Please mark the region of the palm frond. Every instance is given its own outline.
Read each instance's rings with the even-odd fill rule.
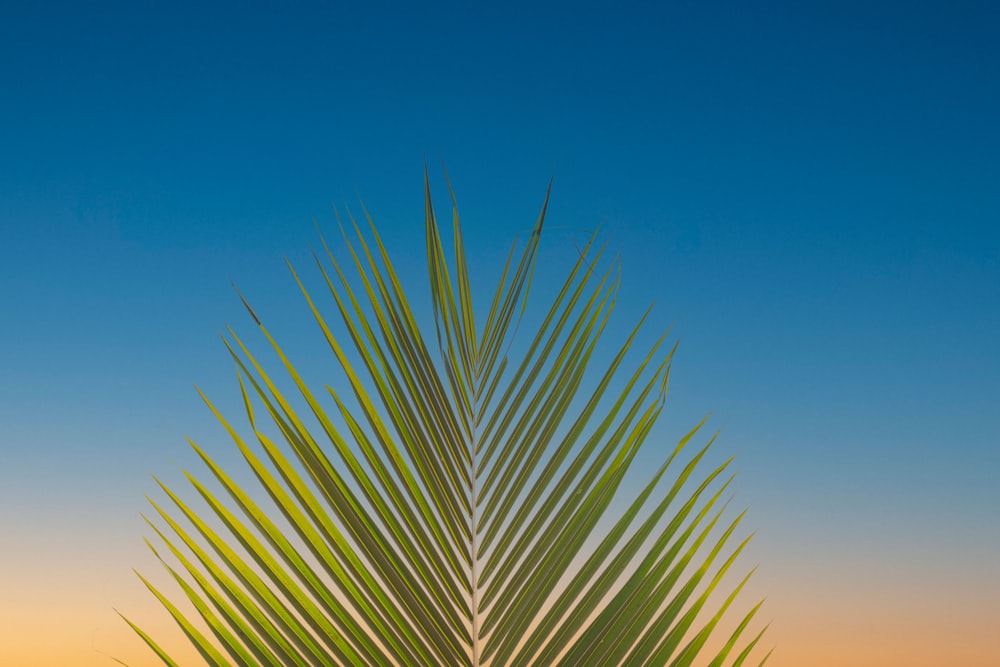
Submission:
[[[309,387],[248,301],[239,295],[281,366],[271,372],[231,328],[223,338],[234,363],[251,438],[245,438],[205,395],[201,397],[234,441],[260,486],[256,495],[241,487],[198,444],[190,443],[225,496],[185,472],[206,509],[200,514],[163,483],[170,508],[149,500],[168,531],[148,522],[179,567],[162,562],[196,612],[190,619],[147,579],[143,580],[210,665],[528,666],[691,665],[698,659],[715,667],[744,664],[762,637],[742,641],[760,606],[755,606],[709,656],[707,646],[750,574],[734,586],[715,609],[706,609],[745,545],[728,546],[744,515],[721,525],[731,460],[701,474],[703,459],[715,436],[682,464],[705,419],[682,438],[636,494],[624,482],[664,406],[675,345],[663,353],[664,333],[626,374],[623,369],[646,315],[605,362],[594,355],[614,309],[619,281],[617,264],[600,270],[603,249],[592,235],[521,351],[513,345],[532,284],[549,193],[523,250],[511,249],[484,319],[477,320],[459,216],[450,180],[454,257],[447,259],[425,170],[425,229],[434,331],[423,332],[370,214],[340,226],[347,261],[339,261],[324,239],[316,263],[334,311],[323,310],[290,264],[289,268],[345,379],[319,393]],[[128,621],[165,664],[175,664],[164,649]],[[610,510],[615,500],[626,501],[620,516]]]

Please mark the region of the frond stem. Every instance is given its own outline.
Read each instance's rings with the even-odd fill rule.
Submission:
[[[480,626],[479,603],[480,599],[479,582],[479,538],[478,487],[477,483],[479,458],[478,451],[478,418],[473,423],[472,439],[470,445],[471,473],[470,477],[471,537],[471,564],[470,568],[472,655],[472,667],[480,667]],[[474,413],[478,416],[480,408],[478,395],[474,395],[473,402]]]

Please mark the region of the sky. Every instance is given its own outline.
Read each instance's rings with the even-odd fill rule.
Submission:
[[[763,598],[774,667],[994,666],[1000,651],[1000,484],[1000,188],[1000,11],[993,2],[730,2],[640,3],[198,3],[3,3],[0,13],[0,663],[14,665],[157,664],[113,610],[117,608],[179,646],[184,642],[132,571],[158,568],[142,541],[153,474],[173,481],[194,462],[185,435],[226,456],[228,442],[192,388],[195,383],[226,408],[240,409],[232,364],[217,334],[227,324],[253,331],[232,282],[295,350],[323,349],[283,258],[308,270],[318,226],[335,231],[334,210],[369,208],[416,303],[426,304],[422,187],[426,163],[437,204],[447,203],[442,162],[456,190],[473,277],[483,308],[511,242],[527,237],[553,179],[538,280],[544,289],[594,228],[623,267],[614,332],[621,335],[655,301],[647,330],[680,339],[660,439],[668,445],[710,411],[720,456],[736,455],[735,504],[749,508],[747,565],[759,564],[745,601]]]

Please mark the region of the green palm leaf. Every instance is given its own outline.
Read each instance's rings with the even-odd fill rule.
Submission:
[[[350,267],[342,266],[323,241],[328,264],[315,257],[340,322],[338,334],[293,269],[292,274],[347,380],[318,394],[305,383],[256,313],[243,301],[284,368],[279,372],[299,396],[289,396],[232,329],[223,339],[234,361],[251,436],[248,440],[202,395],[245,459],[271,504],[241,488],[203,449],[191,443],[226,498],[185,472],[207,509],[201,516],[163,483],[172,508],[152,505],[169,532],[149,523],[180,567],[163,564],[198,614],[187,617],[159,590],[143,579],[210,665],[564,666],[728,664],[743,665],[762,637],[741,641],[761,605],[747,613],[715,654],[706,655],[705,646],[747,579],[743,578],[715,609],[705,609],[747,541],[728,547],[742,514],[713,537],[724,510],[716,507],[731,478],[728,461],[705,474],[697,470],[714,437],[683,465],[679,461],[705,420],[684,437],[617,518],[608,511],[664,405],[674,347],[662,354],[662,336],[628,374],[621,372],[642,320],[591,383],[587,371],[616,301],[617,267],[598,272],[602,249],[589,240],[522,354],[512,359],[511,344],[527,304],[548,197],[521,255],[512,248],[482,326],[477,326],[457,207],[451,192],[455,255],[448,263],[425,175],[426,242],[435,329],[430,339],[419,328],[403,287],[367,210],[368,239],[351,216],[352,235],[341,229]],[[151,637],[127,621],[166,664],[176,663]]]

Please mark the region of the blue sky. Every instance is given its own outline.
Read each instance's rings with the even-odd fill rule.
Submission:
[[[28,555],[33,534],[75,530],[82,516],[105,517],[110,533],[140,542],[142,494],[152,489],[147,474],[184,458],[182,435],[216,436],[190,384],[236,400],[233,371],[216,334],[223,324],[249,325],[229,281],[278,321],[295,344],[315,339],[282,257],[307,268],[314,220],[333,230],[332,204],[356,210],[361,195],[404,270],[423,281],[422,170],[426,159],[439,205],[447,200],[439,165],[443,159],[457,191],[469,251],[487,289],[510,242],[530,230],[550,177],[555,177],[545,252],[564,258],[597,225],[623,263],[622,327],[656,300],[651,330],[673,325],[682,339],[668,411],[676,432],[711,410],[724,432],[719,446],[740,456],[740,492],[761,531],[760,557],[793,569],[821,553],[917,564],[913,582],[960,564],[995,590],[1000,582],[984,564],[1000,547],[993,521],[1000,504],[994,481],[1000,447],[1000,15],[992,3],[658,3],[598,4],[336,3],[317,5],[130,3],[5,3],[0,14],[0,421],[2,533],[22,536]]]

